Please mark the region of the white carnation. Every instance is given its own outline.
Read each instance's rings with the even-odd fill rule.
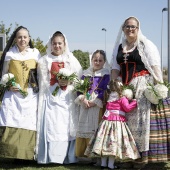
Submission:
[[[154,89],[157,93],[159,99],[165,99],[167,97],[168,93],[168,88],[164,85],[162,84],[158,84],[154,86]]]
[[[59,71],[59,75],[60,74],[64,76],[68,76],[67,77],[71,75],[72,74],[69,70],[65,68],[61,68]]]
[[[153,91],[152,87],[151,86],[147,86],[147,87],[144,92],[145,97],[152,103],[154,104],[158,104],[159,102],[159,100]]]
[[[83,85],[84,81],[85,80],[80,80],[81,85]]]
[[[0,84],[6,85],[7,82],[15,76],[11,73],[6,73],[8,74],[4,74],[2,77]]]
[[[130,100],[133,99],[133,91],[130,89],[125,89],[124,91],[123,89],[122,95],[126,97]]]

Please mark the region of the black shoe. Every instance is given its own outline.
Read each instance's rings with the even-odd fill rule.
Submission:
[[[101,169],[106,169],[108,168],[104,166],[100,166]]]

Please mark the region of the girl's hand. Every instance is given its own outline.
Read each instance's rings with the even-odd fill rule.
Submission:
[[[88,101],[89,106],[90,107],[88,108],[93,107],[97,105],[91,101]]]
[[[90,101],[86,99],[84,99],[83,102],[86,108],[90,108],[96,106],[96,104],[91,101]]]
[[[19,91],[19,88],[15,86],[11,86],[10,89],[10,91],[16,92]]]
[[[85,107],[85,108],[89,108],[89,102],[85,97],[84,100],[82,102],[84,103]]]
[[[69,82],[67,81],[69,80],[63,79],[59,79],[58,82],[59,85],[62,86],[67,86]]]

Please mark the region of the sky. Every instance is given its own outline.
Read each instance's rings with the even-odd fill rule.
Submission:
[[[11,24],[13,25],[12,29],[15,29],[15,23],[27,27],[32,38],[35,39],[39,37],[43,42],[44,46],[46,44],[50,36],[56,31],[60,31],[67,36],[70,51],[79,50],[91,53],[98,49],[106,50],[108,61],[110,61],[115,41],[120,27],[124,20],[130,16],[134,16],[139,19],[142,33],[156,45],[162,57],[163,66],[167,67],[167,30],[167,21],[168,11],[161,12],[163,8],[167,8],[168,4],[168,0],[83,0],[28,0],[30,1],[22,0],[15,0],[17,1],[10,0],[6,1],[4,0],[0,0],[0,23],[2,20],[7,29]],[[106,29],[106,31],[102,31],[102,27]]]

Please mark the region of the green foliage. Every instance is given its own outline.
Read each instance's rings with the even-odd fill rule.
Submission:
[[[48,46],[44,46],[43,44],[43,40],[42,42],[41,39],[38,37],[39,38],[35,39],[32,40],[33,46],[39,50],[42,56],[45,55],[47,47]]]
[[[90,52],[84,52],[80,50],[74,50],[73,53],[76,58],[77,58],[81,65],[84,71],[86,69],[90,66],[89,53]]]
[[[86,96],[87,96],[88,91],[91,85],[90,77],[85,77],[84,80],[79,80],[78,78],[76,82],[75,80],[74,91],[79,92],[80,92]]]
[[[12,24],[12,22],[8,28],[7,29],[3,21],[1,21],[0,26],[0,33],[4,34],[5,32],[6,36],[6,42],[8,42],[10,35],[11,37]],[[17,25],[19,24],[15,23],[15,29],[14,30],[19,26]]]

